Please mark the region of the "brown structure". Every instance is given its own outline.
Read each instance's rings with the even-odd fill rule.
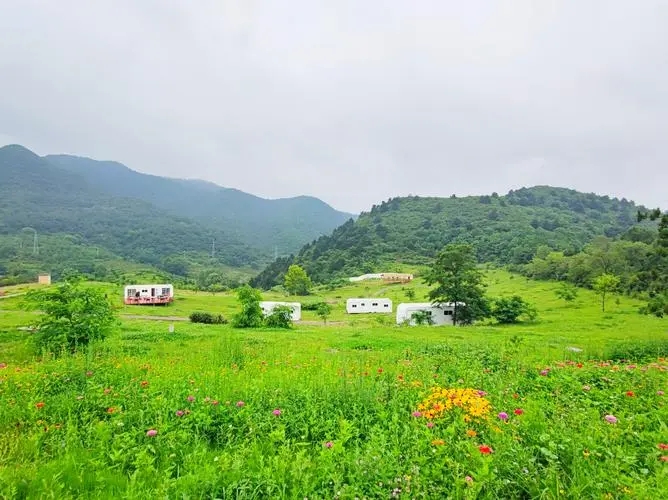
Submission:
[[[414,275],[405,273],[382,273],[381,276],[382,280],[386,283],[406,283],[412,281]]]

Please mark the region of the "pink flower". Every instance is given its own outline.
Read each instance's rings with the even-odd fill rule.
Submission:
[[[187,398],[188,403],[189,402],[191,402],[195,401],[195,397],[191,395],[190,394]]]
[[[324,444],[324,446],[327,448],[332,448],[333,446],[333,442],[331,441],[329,441]]]
[[[7,368],[7,364],[5,363],[0,363],[0,369],[5,369]]]
[[[280,409],[276,409],[271,413],[276,416],[280,416],[282,412],[281,411]]]
[[[660,390],[658,390],[657,393],[658,396],[662,396],[664,395],[664,391]]]
[[[540,375],[543,376],[547,376],[549,372],[549,369],[544,369],[540,371]]]
[[[178,417],[182,417],[184,414],[185,413],[181,410],[179,410],[175,412],[176,416]]]
[[[428,422],[426,425],[427,427],[431,429],[432,428],[434,427],[434,423],[432,422]]]
[[[584,385],[582,388],[582,390],[587,392],[591,390],[591,387],[588,385]]]
[[[604,418],[607,422],[612,424],[616,424],[618,420],[615,416],[611,415],[606,415]]]
[[[244,401],[238,401],[236,404],[237,407],[243,407],[245,405]]]
[[[417,418],[422,416],[422,413],[419,411],[414,411],[412,414],[412,416]]]
[[[504,421],[508,419],[508,414],[505,412],[501,412],[497,415],[498,417],[498,418]]]
[[[477,392],[480,397],[483,397],[488,394],[486,392],[482,390],[478,390]]]
[[[153,437],[157,435],[158,433],[158,431],[154,429],[151,429],[147,431],[146,436],[149,437]]]
[[[473,478],[472,477],[467,475],[465,478],[465,480],[467,483],[471,483],[473,482]]]

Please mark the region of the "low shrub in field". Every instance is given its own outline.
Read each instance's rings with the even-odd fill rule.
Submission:
[[[326,307],[327,303],[323,301],[318,301],[320,302],[306,302],[301,305],[301,309],[304,311],[316,311],[325,304]]]
[[[274,328],[290,328],[292,324],[291,313],[292,315],[292,309],[287,306],[276,306],[272,311],[265,319],[264,322],[267,327]]]
[[[191,322],[195,323],[214,324],[226,324],[229,322],[220,314],[215,314],[207,312],[192,312],[189,317]]]
[[[102,341],[117,323],[116,315],[112,305],[103,289],[82,286],[83,279],[76,275],[53,287],[28,291],[23,306],[26,310],[38,310],[44,313],[32,324],[36,331],[33,338],[36,349],[41,352],[46,351],[56,355],[66,352],[72,353],[94,341]]]

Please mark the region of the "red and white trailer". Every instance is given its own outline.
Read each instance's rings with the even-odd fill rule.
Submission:
[[[124,303],[127,305],[148,305],[167,304],[172,302],[174,297],[173,288],[172,284],[137,284],[135,285],[126,285],[124,292]]]

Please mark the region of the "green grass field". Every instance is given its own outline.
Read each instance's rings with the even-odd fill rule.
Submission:
[[[573,305],[555,297],[556,284],[532,281],[500,271],[488,272],[489,296],[519,294],[537,306],[539,316],[536,322],[502,327],[490,321],[471,327],[407,327],[394,325],[395,315],[346,315],[345,298],[359,296],[388,296],[394,303],[407,302],[406,289],[415,289],[415,301],[423,301],[427,288],[417,280],[409,285],[355,284],[300,299],[265,293],[263,299],[331,302],[333,311],[326,326],[310,311],[303,312],[303,322],[288,330],[236,330],[227,325],[201,325],[174,321],[175,333],[168,333],[168,321],[133,320],[126,316],[186,316],[196,309],[230,316],[238,309],[234,294],[178,292],[175,302],[167,307],[122,307],[120,287],[107,286],[123,316],[121,328],[92,352],[62,359],[36,359],[30,348],[26,327],[35,316],[19,309],[21,296],[0,299],[0,498],[641,498],[668,497],[668,439],[667,380],[668,322],[636,313],[640,303],[624,297],[612,298],[603,314],[597,296],[583,289]],[[435,388],[461,390],[447,393]]]

